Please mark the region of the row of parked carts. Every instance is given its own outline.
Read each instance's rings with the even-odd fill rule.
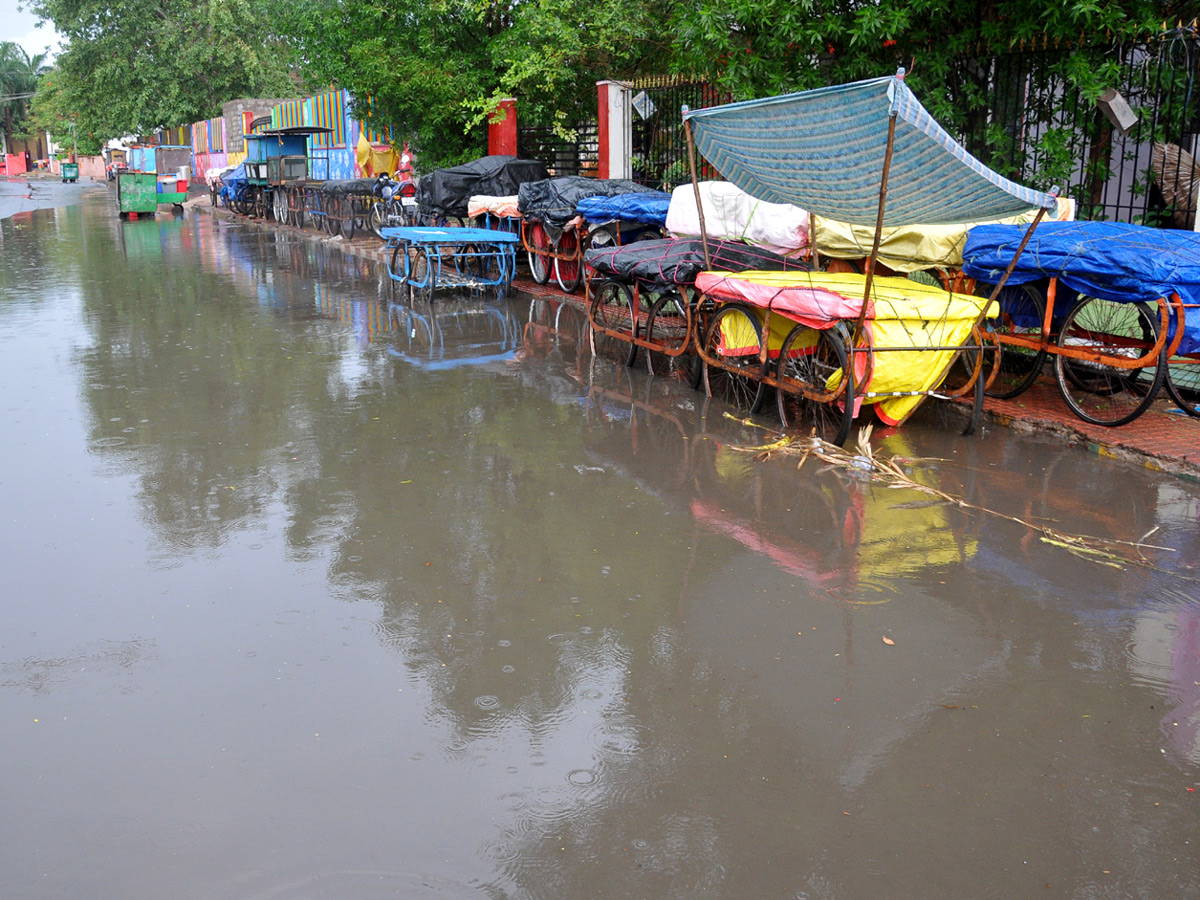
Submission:
[[[1120,426],[1146,411],[1163,387],[1186,413],[1200,416],[1200,317],[1193,312],[1200,293],[1200,237],[1125,224],[1073,221],[1071,201],[1013,183],[975,160],[932,119],[908,88],[898,75],[791,95],[684,112],[693,172],[700,154],[726,181],[693,181],[666,195],[627,181],[550,176],[539,163],[496,156],[424,176],[407,205],[393,203],[378,219],[394,282],[429,296],[441,286],[485,288],[511,284],[522,256],[535,283],[554,281],[587,308],[593,349],[630,366],[640,359],[657,375],[672,375],[753,413],[773,397],[784,426],[842,444],[866,406],[884,423],[901,424],[928,397],[955,402],[970,433],[981,419],[984,396],[1015,397],[1049,369],[1073,413],[1094,424]]]

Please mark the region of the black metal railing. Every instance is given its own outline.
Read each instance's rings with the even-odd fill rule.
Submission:
[[[652,188],[668,191],[690,180],[685,136],[682,125],[682,107],[698,109],[728,102],[732,99],[730,94],[705,82],[685,77],[657,76],[638,79],[632,85],[632,160],[633,180]],[[721,177],[709,166],[701,161],[700,179],[709,179]]]
[[[599,143],[597,123],[593,120],[578,123],[566,130],[566,135],[548,126],[530,126],[518,125],[518,155],[523,158],[541,161],[546,165],[551,177],[573,176],[578,175],[597,177],[599,161]]]

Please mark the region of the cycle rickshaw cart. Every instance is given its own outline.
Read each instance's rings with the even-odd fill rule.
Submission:
[[[651,374],[680,374],[695,388],[701,371],[691,350],[693,328],[703,328],[703,323],[688,312],[696,305],[695,278],[705,268],[730,272],[809,268],[809,215],[790,204],[767,203],[751,197],[729,182],[701,182],[696,189],[690,184],[676,188],[670,196],[664,225],[673,238],[587,250],[584,262],[598,277],[589,279],[587,305],[593,349],[604,347],[604,354],[632,366],[639,348],[643,349]],[[705,219],[705,240],[701,239],[701,215]]]
[[[1074,414],[1088,423],[1111,427],[1128,423],[1143,413],[1153,402],[1164,383],[1172,399],[1191,416],[1200,416],[1200,391],[1195,380],[1200,353],[1200,234],[1110,222],[1046,222],[1017,259],[1015,232],[1010,226],[981,226],[971,230],[964,252],[966,272],[984,282],[997,281],[1003,271],[1011,270],[1009,282],[1024,289],[1008,293],[995,326],[1003,351],[995,395],[1011,399],[1030,387],[1051,357],[1060,394]],[[1066,311],[1058,302],[1064,292],[1073,296]]]
[[[596,179],[579,176],[564,176],[523,183],[518,189],[518,209],[522,222],[521,237],[533,280],[539,284],[546,284],[552,275],[565,293],[573,293],[582,284],[584,271],[583,254],[590,245],[592,231],[578,211],[579,203],[586,198],[609,197],[647,193],[645,186],[623,179]],[[601,240],[607,241],[613,233],[605,229]]]
[[[540,162],[507,155],[489,155],[461,165],[434,170],[419,179],[416,190],[416,224],[437,227],[462,227],[472,218],[470,199],[481,194],[497,198],[513,196],[514,200],[519,188],[526,182],[544,180],[547,176],[546,166]],[[517,230],[512,227],[501,230]]]
[[[705,269],[732,272],[755,270],[808,270],[808,263],[802,259],[790,258],[744,242],[732,240],[709,240],[706,253],[705,243],[695,238],[669,238],[614,247],[604,246],[586,251],[585,262],[596,278],[589,280],[587,310],[593,352],[629,366],[635,363],[639,348],[643,349],[650,374],[681,376],[691,387],[698,387],[700,372],[693,349],[693,328],[701,326],[700,316],[693,316],[697,299],[695,280]]]
[[[1056,191],[1040,192],[1014,183],[981,164],[936,123],[905,83],[902,68],[896,75],[783,96],[683,112],[694,185],[696,150],[735,186],[762,200],[792,205],[841,222],[874,226],[874,241],[863,273],[800,272],[727,274],[707,271],[696,278],[702,304],[713,304],[712,320],[696,341],[706,390],[756,411],[773,387],[785,427],[800,425],[832,443],[843,443],[862,405],[872,405],[885,424],[901,425],[927,396],[954,400],[974,395],[964,434],[974,431],[982,415],[985,357],[995,360],[1001,351],[996,343],[986,345],[982,323],[1008,276],[1002,277],[989,298],[958,294],[903,278],[877,276],[875,269],[882,229],[889,226],[985,221],[1038,210],[1021,244],[1057,204]]]
[[[303,227],[305,207],[304,188],[310,174],[309,138],[313,135],[329,133],[332,129],[316,126],[293,126],[284,128],[268,129],[246,136],[248,154],[252,143],[257,160],[254,164],[256,180],[264,186],[268,206],[275,221]]]

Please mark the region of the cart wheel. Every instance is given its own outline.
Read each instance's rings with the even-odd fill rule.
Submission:
[[[329,235],[335,237],[339,235],[341,231],[341,224],[337,217],[340,211],[340,205],[336,197],[330,196],[322,197],[322,208],[324,212],[324,223],[326,231]]]
[[[305,197],[303,189],[297,188],[292,188],[288,190],[288,197],[290,217],[291,224],[298,228],[303,228],[305,223]]]
[[[349,195],[344,195],[339,202],[339,208],[342,215],[341,229],[343,237],[347,240],[352,240],[356,227],[354,198]]]
[[[645,351],[648,371],[651,375],[682,380],[690,387],[696,388],[700,369],[696,356],[687,345],[689,341],[689,317],[686,302],[677,290],[670,290],[660,295],[651,308],[643,336],[646,341],[673,351],[683,348],[682,354],[674,355],[649,349]]]
[[[550,239],[542,223],[534,223],[530,226],[529,239],[528,263],[533,281],[539,285],[544,284],[550,279],[550,260],[548,254],[550,246]]]
[[[411,290],[411,296],[415,299],[425,299],[431,297],[437,278],[437,266],[430,258],[426,247],[417,246],[409,265],[407,282]]]
[[[947,399],[941,402],[957,403],[969,397],[971,401],[970,414],[961,434],[968,435],[975,433],[982,420],[984,393],[989,376],[989,368],[994,368],[994,363],[1002,360],[1002,354],[994,336],[977,327],[973,331],[970,339],[972,347],[963,350],[956,354],[936,392],[940,396]]]
[[[777,395],[778,412],[784,429],[813,435],[829,443],[841,446],[849,436],[854,416],[855,387],[849,373],[846,333],[841,325],[828,329],[814,329],[804,325],[796,325],[784,340],[777,365],[778,382]]]
[[[1200,365],[1193,361],[1189,362],[1180,357],[1173,361],[1169,361],[1164,378],[1168,396],[1187,414],[1194,417],[1200,417]]]
[[[590,315],[593,325],[591,329],[591,344],[594,355],[606,358],[627,367],[632,365],[636,357],[637,346],[632,343],[632,337],[636,334],[637,320],[632,310],[633,293],[629,286],[620,282],[609,280],[601,284],[592,301]],[[594,326],[600,326],[631,337],[623,338],[601,332]]]
[[[740,304],[728,304],[721,307],[710,324],[704,340],[705,356],[719,360],[717,366],[704,361],[702,377],[706,395],[721,400],[749,413],[755,413],[760,409],[766,394],[766,386],[763,381],[764,367],[758,360],[762,344],[761,324],[752,310]]]
[[[564,231],[560,237],[557,248],[558,255],[554,260],[554,275],[559,286],[565,293],[572,293],[577,290],[581,282],[583,269],[578,232],[573,228]]]
[[[1041,337],[1045,308],[1045,298],[1034,284],[1004,287],[997,299],[1001,308],[1000,316],[986,321],[986,329],[997,335],[1018,335],[1035,339]],[[987,386],[987,395],[1001,399],[1012,399],[1028,389],[1043,369],[1047,354],[1045,349],[1036,350],[1010,344],[1003,344],[1003,350],[990,385]]]
[[[368,228],[378,239],[383,240],[382,232],[382,228],[387,227],[387,217],[385,201],[380,200],[372,203],[368,219]]]
[[[1152,368],[1120,368],[1101,361],[1083,360],[1060,355],[1055,355],[1055,373],[1060,391],[1067,404],[1078,417],[1092,424],[1113,427],[1129,423],[1149,407],[1159,392],[1166,368],[1164,345]],[[1084,349],[1112,358],[1136,359],[1144,355],[1158,339],[1158,323],[1143,304],[1114,302],[1097,298],[1081,297],[1064,321],[1058,340],[1059,348]]]

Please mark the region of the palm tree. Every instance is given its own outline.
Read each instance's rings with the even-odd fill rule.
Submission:
[[[28,112],[29,102],[36,90],[38,77],[46,71],[47,53],[29,55],[22,46],[14,42],[0,41],[0,106],[4,114],[4,147],[6,153],[12,148],[14,133],[19,133]]]

